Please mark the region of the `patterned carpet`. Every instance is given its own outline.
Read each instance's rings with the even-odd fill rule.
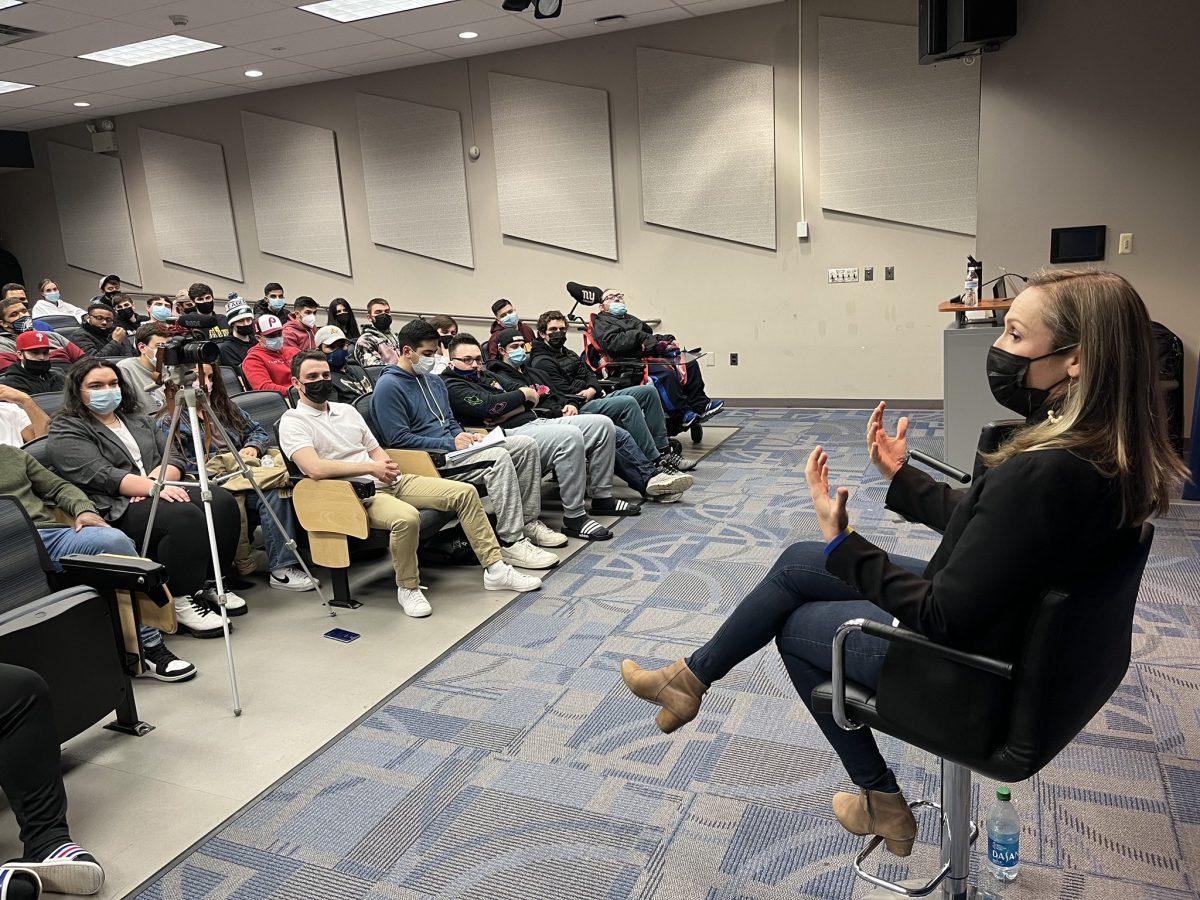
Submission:
[[[863,443],[866,411],[733,410],[719,424],[743,426],[701,466],[690,503],[659,507],[620,525],[615,541],[589,548],[552,575],[541,592],[521,598],[335,743],[242,812],[137,895],[146,899],[355,900],[473,898],[480,900],[728,900],[861,897],[849,865],[862,840],[845,834],[831,817],[829,797],[848,783],[770,649],[748,661],[708,695],[698,722],[667,738],[653,726],[653,709],[625,692],[616,671],[623,656],[663,665],[701,644],[787,543],[817,534],[801,471],[808,448],[819,442],[831,450],[831,469],[852,491],[852,521],[889,551],[928,556],[937,538],[923,529],[894,521],[882,508],[885,485],[870,466]],[[1193,898],[1200,880],[1200,506],[1179,506],[1161,525],[1143,588],[1131,672],[1110,704],[1051,766],[1013,791],[1022,816],[1022,875],[1005,897],[1092,900]],[[909,796],[936,796],[938,773],[932,757],[884,738],[884,748]],[[940,413],[914,413],[913,444],[936,453],[941,444]],[[911,866],[922,876],[935,861],[936,822],[927,816]],[[910,866],[887,856],[883,874],[906,878]],[[976,803],[994,796],[994,784],[976,782]]]

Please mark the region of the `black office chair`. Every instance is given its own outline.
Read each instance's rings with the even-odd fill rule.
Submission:
[[[230,397],[233,403],[266,429],[271,439],[271,445],[278,447],[278,424],[283,414],[290,408],[282,395],[274,391],[247,391]]]
[[[50,315],[35,318],[35,322],[42,323],[57,331],[63,328],[79,328],[79,322],[73,315]]]
[[[972,475],[973,479],[977,479],[983,472],[985,467],[981,458],[983,453],[994,451],[1018,429],[1026,424],[1024,419],[1013,419],[1011,420],[1002,420],[990,422],[982,429],[975,457]]]
[[[77,322],[69,326],[65,325],[54,330],[60,335],[73,343],[78,335],[82,333],[82,327]]]
[[[372,386],[376,385],[381,374],[388,367],[384,365],[376,365],[372,366],[366,366],[363,368],[371,382]]]
[[[53,416],[63,405],[65,401],[65,394],[62,390],[57,392],[48,392],[35,394],[30,397],[39,408],[49,416]]]
[[[59,742],[67,741],[115,711],[118,719],[106,728],[140,736],[153,728],[139,719],[132,687],[131,672],[136,660],[126,653],[116,598],[116,590],[147,591],[167,602],[161,587],[165,580],[165,568],[149,560],[75,554],[62,558],[64,573],[49,575],[50,565],[33,523],[14,497],[0,497],[0,578],[7,588],[0,596],[0,661],[30,669],[42,676],[50,687]]]
[[[237,370],[233,367],[225,365],[219,365],[220,375],[225,387],[227,394],[231,397],[247,392],[244,385]]]

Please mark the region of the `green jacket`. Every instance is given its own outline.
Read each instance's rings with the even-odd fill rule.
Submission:
[[[84,512],[97,513],[96,508],[83,491],[49,471],[23,450],[7,445],[0,445],[0,495],[10,495],[18,500],[37,528],[62,527],[62,523],[54,517],[54,508],[60,508],[73,518]]]

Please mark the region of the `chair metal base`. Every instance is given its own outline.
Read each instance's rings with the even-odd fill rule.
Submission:
[[[944,900],[980,900],[984,896],[973,886],[968,886],[963,893],[957,895],[943,894]],[[878,888],[862,896],[861,900],[893,900],[898,894],[888,889]],[[918,879],[910,879],[899,882],[899,886],[910,888],[919,888],[925,883]]]

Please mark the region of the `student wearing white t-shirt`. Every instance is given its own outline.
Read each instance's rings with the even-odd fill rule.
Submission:
[[[370,527],[389,531],[399,604],[410,617],[429,616],[431,608],[421,589],[417,557],[420,527],[420,509],[454,510],[484,570],[484,587],[488,590],[532,591],[541,587],[540,579],[516,571],[502,560],[499,545],[474,486],[446,479],[404,474],[380,446],[361,415],[351,405],[328,402],[333,390],[329,365],[322,351],[301,351],[292,360],[292,383],[300,394],[298,406],[282,415],[278,428],[281,449],[308,478],[374,481],[376,493],[365,505]]]
[[[46,434],[49,426],[49,418],[36,404],[27,393],[0,383],[0,443],[18,447]]]

